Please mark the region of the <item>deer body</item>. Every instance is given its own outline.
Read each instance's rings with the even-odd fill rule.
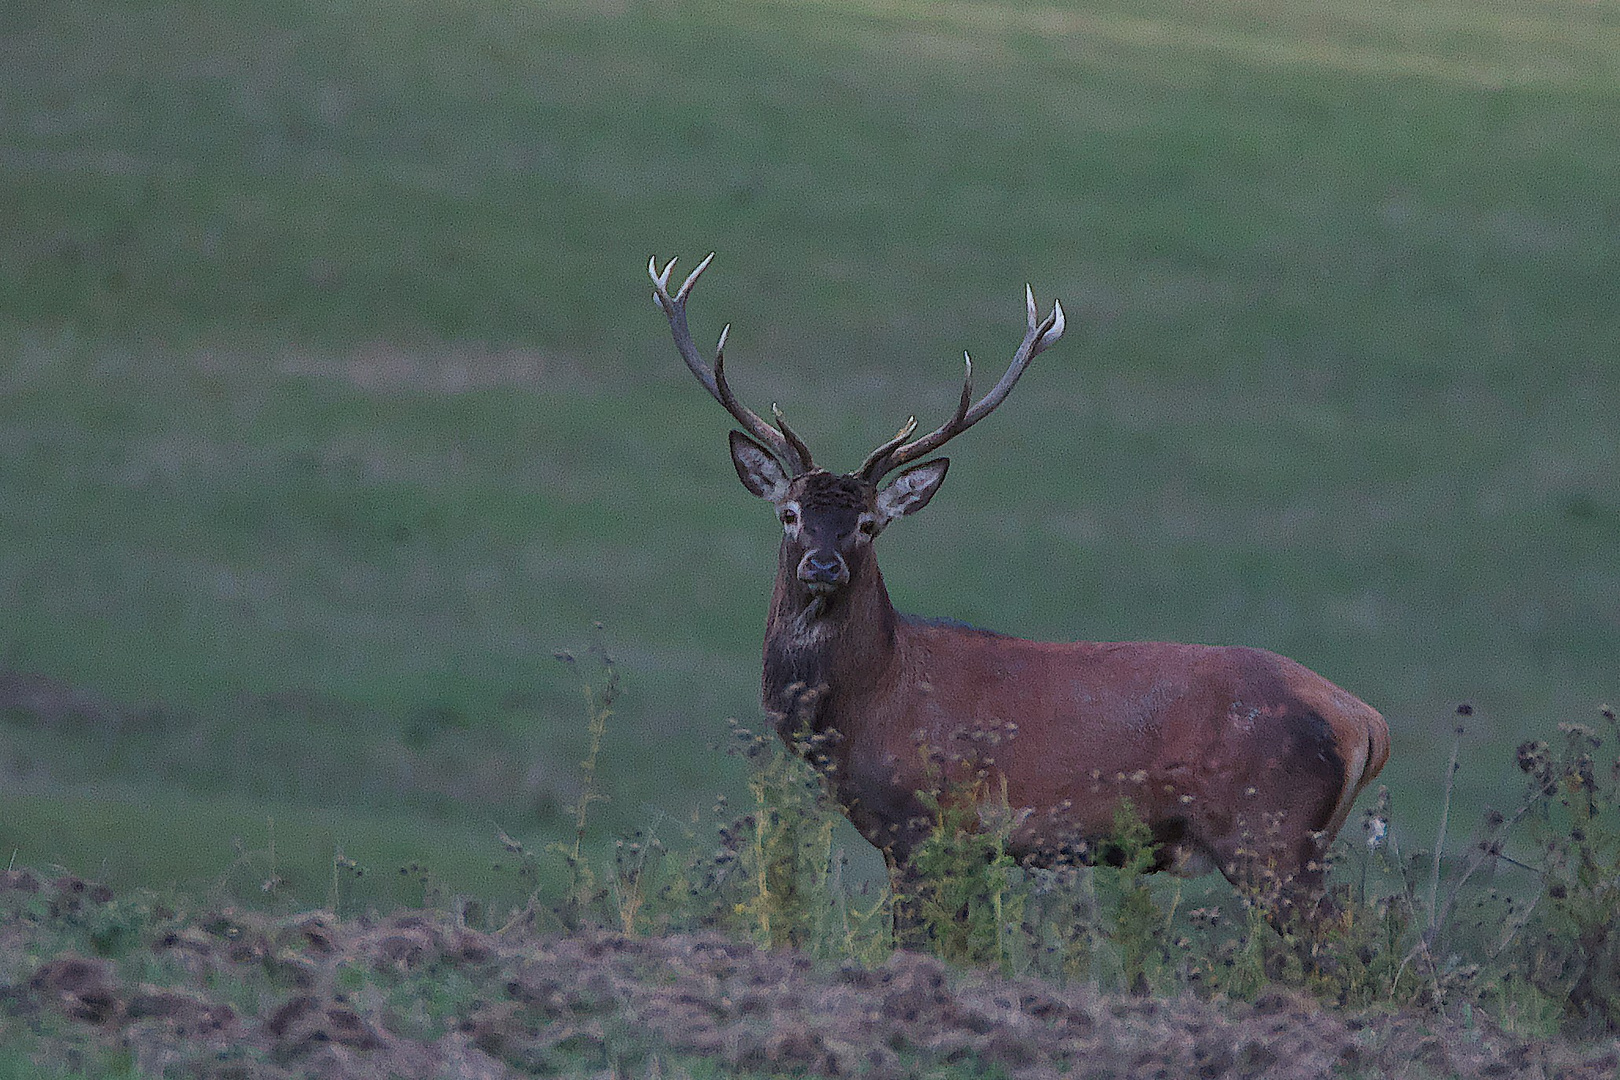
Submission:
[[[849,542],[844,533],[848,581],[829,594],[799,579],[809,540],[785,535],[767,624],[762,701],[790,743],[801,726],[814,737],[833,791],[858,830],[901,871],[931,822],[916,794],[949,781],[978,788],[1022,816],[1010,839],[1011,854],[1041,862],[1096,856],[1091,846],[1113,828],[1115,808],[1128,797],[1159,843],[1157,868],[1192,873],[1219,867],[1234,877],[1261,869],[1244,861],[1259,858],[1267,871],[1304,889],[1318,885],[1317,856],[1348,815],[1352,801],[1388,757],[1387,730],[1377,712],[1320,676],[1284,657],[1260,649],[1148,642],[1037,642],[895,612],[869,542]],[[809,489],[847,487],[847,480],[816,471],[793,482],[801,517]]]
[[[671,297],[668,271],[649,270],[682,356],[703,384],[749,431],[731,433],[732,460],[745,487],[774,506],[784,530],[766,628],[761,698],[785,740],[812,756],[860,834],[881,850],[899,879],[931,822],[920,791],[996,801],[1012,817],[1011,853],[1039,865],[1105,858],[1117,808],[1128,799],[1157,842],[1155,868],[1193,874],[1217,867],[1239,887],[1278,887],[1290,899],[1320,891],[1322,853],[1389,754],[1388,726],[1373,708],[1292,660],[1259,649],[1150,642],[1046,644],[895,612],[878,569],[872,541],[894,520],[924,508],[943,482],[949,462],[943,457],[912,465],[880,489],[881,477],[928,454],[999,406],[1030,360],[1062,335],[1062,307],[1040,321],[1030,296],[1026,337],[997,387],[971,407],[971,372],[954,416],[933,433],[909,443],[915,420],[848,475],[818,469],[777,411],[778,430],[739,404],[725,382],[721,351],[711,369],[698,358],[686,327],[684,301],[707,259]]]

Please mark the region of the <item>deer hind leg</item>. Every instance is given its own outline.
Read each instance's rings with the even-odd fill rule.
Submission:
[[[1259,908],[1269,922],[1285,933],[1297,924],[1299,916],[1314,909],[1324,894],[1324,864],[1321,857],[1321,844],[1314,834],[1301,838],[1296,834],[1279,834],[1276,817],[1266,821],[1236,820],[1231,833],[1216,838],[1206,851],[1195,851],[1188,860],[1195,868],[1199,857],[1209,860],[1202,865],[1217,867],[1244,899]]]
[[[910,864],[909,857],[898,854],[891,845],[883,849],[891,886],[891,908],[893,940],[896,948],[918,950],[928,947],[927,934],[921,912],[920,892],[921,878]]]

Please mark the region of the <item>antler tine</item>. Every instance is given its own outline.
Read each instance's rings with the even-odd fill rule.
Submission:
[[[909,434],[909,429],[871,454],[858,473],[872,484],[888,473],[935,450],[988,415],[1004,401],[1032,359],[1060,339],[1066,327],[1066,319],[1060,302],[1055,301],[1053,311],[1044,319],[1040,319],[1032,289],[1026,284],[1027,330],[1004,375],[983,398],[969,408],[972,391],[972,359],[964,352],[967,371],[960,400],[954,415],[938,428],[914,442],[900,445]]]
[[[697,280],[710,264],[715,256],[716,252],[711,252],[686,278],[677,293],[675,298],[677,302],[683,305],[693,286]],[[666,276],[668,270],[672,269],[676,260],[672,257],[666,267]]]
[[[811,455],[807,446],[788,425],[782,411],[777,404],[773,402],[771,408],[775,420],[780,431],[787,442],[800,457],[805,465],[804,472],[810,469]]]
[[[695,283],[716,256],[711,252],[687,277],[672,297],[667,288],[676,259],[670,258],[661,272],[654,257],[649,259],[648,272],[654,286],[654,300],[667,317],[677,349],[688,367],[703,386],[741,425],[745,431],[773,453],[797,476],[814,468],[809,452],[804,443],[784,425],[780,432],[741,403],[732,392],[724,376],[724,347],[729,331],[729,323],[721,333],[712,368],[703,361],[692,339],[686,318],[685,303]]]
[[[930,438],[939,437],[938,446],[951,437],[947,432],[953,433],[962,427],[972,399],[972,363],[970,355],[964,350],[965,373],[963,386],[957,407],[950,420],[930,435],[908,447],[901,446],[916,428],[914,416],[896,437],[873,452],[862,465],[860,475],[875,484],[883,475],[904,463],[930,451],[933,447],[916,448]],[[913,453],[912,457],[901,459],[895,456],[902,452]]]
[[[885,459],[887,455],[906,441],[916,429],[917,419],[912,415],[893,438],[872,451],[853,475],[864,478],[872,483],[883,473],[872,474],[871,470]]]

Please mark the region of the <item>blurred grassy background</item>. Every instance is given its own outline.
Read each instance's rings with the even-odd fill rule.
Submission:
[[[883,562],[897,605],[1039,638],[1153,638],[1263,645],[1301,660],[1384,710],[1396,735],[1388,779],[1409,827],[1428,827],[1458,701],[1474,702],[1462,780],[1467,807],[1502,798],[1509,748],[1616,695],[1620,631],[1620,12],[1579,0],[1493,4],[1476,0],[1014,3],[1009,0],[270,0],[12,0],[0,50],[0,855],[135,882],[216,883],[276,825],[282,874],[302,897],[323,896],[332,845],[382,869],[420,860],[452,888],[493,889],[494,827],[538,841],[564,833],[584,744],[577,677],[549,654],[585,643],[597,618],[628,679],[602,764],[611,795],[599,827],[681,829],[741,772],[717,751],[727,715],[752,718],[776,527],[732,477],[723,415],[680,365],[643,278],[647,255],[720,253],[691,305],[700,342],[730,320],[733,381],[756,409],[780,400],[825,464],[847,469],[912,411],[930,425],[953,403],[963,347],[996,371],[1021,334],[1021,285],[1064,300],[1073,327],[993,420],[954,449],[950,483],[926,514],[887,534]]]

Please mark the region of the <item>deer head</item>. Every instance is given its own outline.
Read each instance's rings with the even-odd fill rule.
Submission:
[[[958,405],[951,417],[929,434],[911,441],[918,422],[911,417],[894,438],[875,448],[857,469],[841,476],[815,466],[808,448],[786,423],[782,411],[773,404],[774,427],[738,401],[725,380],[723,352],[730,324],[722,330],[712,367],[698,355],[687,324],[685,305],[693,286],[715,257],[711,252],[671,295],[668,286],[675,261],[672,257],[660,272],[654,258],[648,265],[656,303],[667,316],[678,351],[697,379],[744,428],[730,433],[731,456],[739,478],[751,493],[771,503],[783,528],[783,568],[793,565],[792,581],[809,597],[826,599],[873,571],[871,543],[891,521],[926,507],[943,482],[950,460],[943,457],[912,465],[988,415],[1004,401],[1031,360],[1062,337],[1066,324],[1061,304],[1055,303],[1051,313],[1041,319],[1031,290],[1026,286],[1027,331],[1004,375],[980,401],[972,402],[972,360],[965,352],[966,374]],[[880,481],[896,470],[903,470],[884,487]]]

